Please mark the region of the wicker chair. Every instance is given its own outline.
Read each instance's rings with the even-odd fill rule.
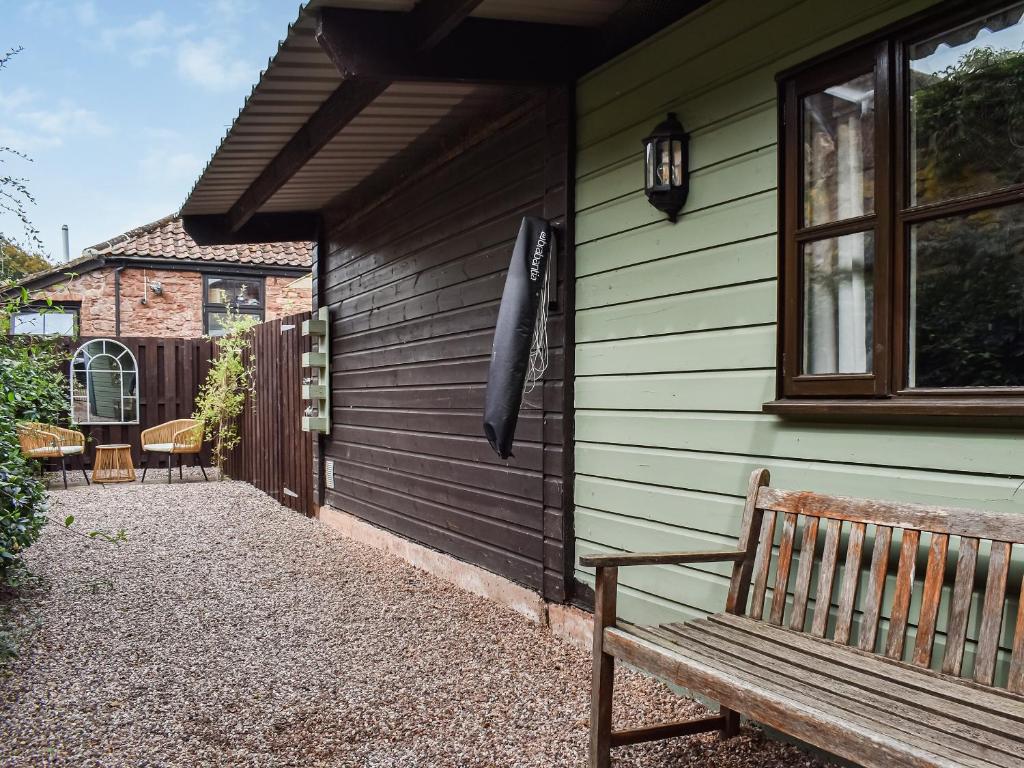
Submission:
[[[84,467],[83,458],[85,450],[85,436],[81,432],[43,423],[31,422],[19,422],[16,427],[22,454],[27,458],[33,460],[60,459],[64,485],[67,489],[66,458],[72,456],[77,456],[80,468],[88,485],[89,479]]]
[[[180,456],[184,454],[199,454],[202,448],[203,432],[201,422],[191,419],[178,419],[141,431],[141,441],[146,463],[143,468],[142,482],[144,482],[151,453],[168,454],[168,483],[171,483],[171,469],[176,455],[180,479],[182,475],[182,468]],[[199,465],[205,479],[209,479],[200,460]]]

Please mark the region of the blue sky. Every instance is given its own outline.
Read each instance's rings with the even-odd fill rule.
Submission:
[[[141,0],[0,0],[0,49],[25,48],[0,73],[0,146],[10,146],[31,156],[32,163],[6,157],[0,172],[26,177],[37,202],[30,212],[48,256],[60,258],[60,225],[69,224],[72,259],[86,247],[177,210],[298,11],[299,0],[227,0],[148,2]],[[21,232],[11,217],[0,216],[0,231],[21,238]]]

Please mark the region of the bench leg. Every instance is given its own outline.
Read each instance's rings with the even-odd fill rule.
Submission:
[[[614,657],[604,652],[603,631],[606,626],[614,626],[616,613],[617,568],[599,568],[596,576],[593,648],[593,666],[590,738],[590,768],[610,768],[611,760],[610,755],[612,728],[612,704],[614,673]]]
[[[740,725],[740,714],[723,706],[719,707],[719,715],[725,718],[725,723],[721,730],[722,738],[728,739],[739,735]]]

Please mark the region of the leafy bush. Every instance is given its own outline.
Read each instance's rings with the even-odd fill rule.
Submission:
[[[19,569],[22,552],[37,539],[46,520],[47,510],[44,487],[36,475],[36,465],[22,457],[16,431],[16,422],[25,420],[61,424],[66,422],[69,410],[67,378],[63,372],[66,350],[56,341],[33,337],[0,335],[0,586],[9,585]],[[26,302],[27,296],[21,291],[9,295],[0,309],[0,328],[6,326],[8,318]]]
[[[238,418],[242,412],[247,396],[254,393],[255,357],[251,350],[253,329],[259,322],[253,317],[229,312],[222,322],[225,334],[217,339],[216,356],[212,362],[208,375],[196,400],[196,408],[193,418],[201,422],[206,440],[213,441],[212,456],[220,478],[224,477],[224,464],[231,450],[239,443]]]

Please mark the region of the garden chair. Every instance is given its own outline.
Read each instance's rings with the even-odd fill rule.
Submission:
[[[21,422],[15,425],[22,453],[27,459],[43,461],[47,459],[60,459],[65,490],[68,486],[66,471],[66,459],[70,456],[77,456],[80,468],[88,485],[89,479],[84,466],[83,459],[85,448],[85,436],[81,432],[52,425],[34,422]]]
[[[202,423],[193,419],[178,419],[141,431],[141,441],[145,459],[141,483],[144,482],[149,461],[149,457],[151,453],[168,454],[168,483],[171,483],[171,468],[176,455],[180,480],[182,476],[182,468],[180,456],[184,454],[197,454],[201,451],[203,439]],[[199,465],[204,477],[209,480],[200,460]]]

